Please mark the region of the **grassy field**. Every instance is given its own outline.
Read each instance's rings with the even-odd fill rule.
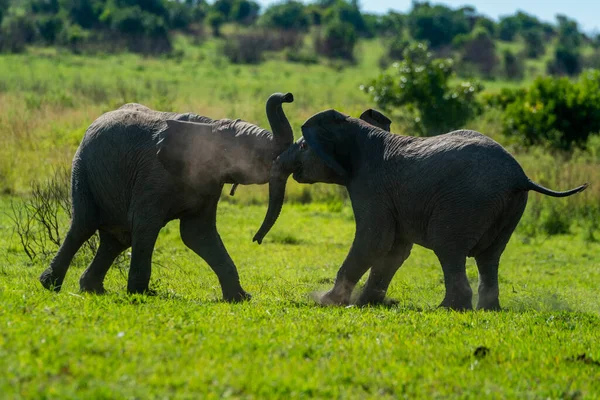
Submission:
[[[523,149],[500,134],[499,116],[490,111],[467,126],[492,136],[513,152],[531,178],[558,191],[592,181],[587,191],[567,199],[552,199],[534,194],[501,263],[500,282],[502,312],[450,312],[436,309],[443,296],[442,271],[433,253],[417,247],[393,281],[388,295],[399,302],[392,308],[319,308],[309,294],[328,289],[353,240],[354,220],[344,190],[338,186],[290,184],[282,217],[261,247],[250,241],[266,212],[266,186],[240,187],[235,197],[224,196],[219,208],[218,230],[237,265],[244,288],[255,296],[245,304],[221,304],[218,281],[207,265],[179,241],[177,221],[166,226],[156,246],[151,286],[158,294],[151,297],[125,295],[127,266],[114,267],[108,274],[105,296],[81,295],[78,290],[78,278],[89,261],[89,254],[77,257],[60,294],[46,292],[36,280],[50,260],[29,260],[20,246],[11,217],[11,202],[18,204],[27,198],[30,182],[47,180],[54,168],[68,166],[87,126],[102,113],[132,101],[163,110],[191,111],[216,118],[242,118],[268,127],[264,109],[266,98],[275,91],[293,91],[296,101],[284,108],[298,137],[300,124],[315,112],[331,107],[355,116],[374,104],[358,87],[378,74],[378,62],[385,49],[379,42],[360,42],[358,64],[342,69],[325,65],[297,65],[274,59],[259,66],[233,66],[217,54],[215,40],[194,47],[180,38],[175,56],[155,59],[129,55],[77,56],[53,49],[30,49],[25,55],[0,55],[0,193],[0,329],[0,398],[284,398],[293,397],[344,398],[600,398],[600,183],[600,151],[553,154],[542,148]],[[477,270],[469,259],[467,275],[476,289]],[[487,90],[495,91],[509,82],[486,82]],[[391,130],[409,135],[396,118]]]
[[[206,264],[183,246],[178,237],[177,222],[164,228],[156,248],[151,286],[159,293],[153,297],[125,295],[126,269],[112,268],[107,279],[107,296],[79,295],[77,282],[86,261],[80,258],[70,270],[61,294],[48,293],[36,280],[45,263],[29,263],[18,247],[9,222],[4,216],[0,221],[0,361],[2,398],[286,398],[293,397],[346,398],[446,398],[600,398],[600,305],[598,301],[600,244],[586,242],[571,236],[537,237],[533,240],[520,235],[514,236],[502,260],[500,280],[502,312],[449,312],[435,308],[443,296],[442,272],[432,252],[418,247],[395,277],[388,295],[400,302],[393,308],[322,308],[311,301],[310,292],[328,289],[352,239],[354,224],[348,208],[332,211],[322,206],[287,206],[280,221],[262,247],[250,242],[251,237],[260,222],[266,207],[223,204],[220,208],[218,222],[221,235],[239,269],[243,285],[255,297],[248,303],[231,305],[219,302],[220,287]],[[467,274],[476,288],[477,270],[470,260]]]

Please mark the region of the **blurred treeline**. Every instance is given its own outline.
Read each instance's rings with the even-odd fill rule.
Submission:
[[[557,15],[556,23],[550,24],[520,11],[495,21],[481,14],[473,7],[452,8],[427,2],[415,2],[408,13],[390,11],[384,14],[363,13],[357,0],[319,0],[306,4],[296,1],[277,3],[263,9],[253,0],[217,0],[210,4],[202,0],[0,0],[0,52],[21,52],[30,44],[61,46],[76,52],[109,52],[130,51],[147,54],[161,54],[173,51],[172,41],[173,33],[180,32],[201,41],[209,36],[225,37],[228,41],[222,52],[234,63],[257,63],[263,61],[265,51],[287,49],[286,57],[290,61],[314,63],[322,57],[353,62],[356,58],[355,45],[360,38],[380,38],[386,42],[387,53],[380,61],[382,68],[402,58],[403,51],[411,41],[423,42],[439,55],[452,57],[459,60],[462,74],[518,79],[525,75],[524,60],[540,58],[546,73],[576,75],[585,67],[600,68],[600,35],[589,35],[581,31],[576,22],[563,15]]]

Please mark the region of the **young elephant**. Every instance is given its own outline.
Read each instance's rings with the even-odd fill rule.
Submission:
[[[290,174],[300,183],[326,182],[347,186],[356,220],[356,233],[350,251],[338,272],[334,287],[321,298],[322,304],[348,304],[352,290],[363,274],[371,267],[371,271],[358,304],[382,303],[393,275],[409,255],[414,243],[433,250],[441,263],[445,279],[446,295],[440,306],[460,310],[472,308],[472,291],[466,276],[465,265],[466,257],[475,257],[479,273],[479,290],[478,309],[499,310],[498,268],[501,255],[525,208],[529,190],[555,197],[569,196],[585,189],[587,184],[565,192],[555,192],[530,181],[514,158],[496,142],[478,132],[463,130],[428,138],[393,135],[381,129],[333,110],[328,110],[312,116],[302,126],[303,137],[275,160],[271,175],[269,209],[262,226],[254,239],[260,243],[275,222],[281,210],[286,181]]]
[[[214,120],[196,115],[157,112],[139,104],[129,104],[101,116],[88,128],[73,160],[72,177],[72,222],[64,241],[49,267],[39,278],[45,288],[59,291],[73,257],[82,244],[98,230],[100,238],[99,248],[91,264],[80,278],[81,291],[103,292],[105,275],[116,257],[128,247],[132,247],[127,290],[132,293],[147,293],[150,278],[152,253],[159,231],[169,220],[180,219],[180,236],[187,246],[205,260],[218,276],[225,301],[239,301],[250,297],[240,285],[237,269],[222,242],[216,227],[217,204],[224,184],[263,184],[268,182],[273,160],[293,143],[293,133],[281,105],[293,101],[292,94],[275,93],[267,100],[266,111],[273,133],[241,120]]]

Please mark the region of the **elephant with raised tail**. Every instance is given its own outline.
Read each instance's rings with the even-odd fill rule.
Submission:
[[[59,291],[74,255],[84,242],[99,230],[100,242],[97,254],[80,279],[81,291],[104,293],[104,278],[115,258],[128,247],[132,247],[127,289],[131,293],[148,293],[153,249],[160,230],[169,221],[179,218],[181,238],[186,245],[206,261],[218,277],[225,301],[237,301],[250,298],[240,285],[237,269],[225,248],[216,229],[217,204],[224,184],[263,184],[268,182],[273,159],[294,143],[293,132],[281,104],[294,102],[292,94],[274,93],[266,102],[266,112],[273,133],[241,120],[215,120],[197,115],[158,112],[138,104],[129,104],[99,117],[87,130],[74,158],[72,168],[72,222],[65,239],[49,267],[39,278],[45,288]]]
[[[528,190],[555,197],[569,196],[584,190],[588,184],[563,192],[556,192],[541,186],[528,178],[516,160],[499,144],[478,132],[463,130],[429,138],[394,135],[387,132],[389,125],[370,124],[347,116],[335,110],[328,110],[312,116],[302,126],[303,137],[276,159],[271,173],[269,208],[263,224],[254,239],[260,243],[275,222],[282,208],[286,182],[290,174],[300,183],[323,182],[344,185],[348,191],[356,221],[356,234],[349,253],[340,268],[333,288],[321,297],[321,304],[348,304],[352,290],[365,272],[371,267],[370,275],[358,300],[358,304],[374,304],[383,302],[392,277],[408,256],[414,243],[435,251],[443,269],[446,293],[441,306],[459,310],[472,309],[472,291],[467,279],[465,264],[467,257],[475,257],[479,273],[478,309],[499,310],[498,266],[501,256],[526,207]]]

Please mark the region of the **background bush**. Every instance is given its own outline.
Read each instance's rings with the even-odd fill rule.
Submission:
[[[550,77],[538,78],[527,90],[518,92],[506,90],[504,95],[511,93],[512,97],[506,108],[503,119],[505,134],[519,138],[525,145],[542,144],[547,144],[553,147],[563,149],[569,149],[574,145],[584,146],[590,135],[600,131],[600,71],[590,70],[583,73],[577,81],[573,82],[565,78],[554,78]]]
[[[297,50],[302,42],[302,36],[299,32],[293,31],[259,30],[255,30],[243,33],[228,35],[223,46],[223,54],[232,62],[238,64],[257,64],[263,61],[264,52],[269,51],[279,51],[287,48]]]
[[[378,106],[385,110],[394,111],[402,108],[404,112],[409,114],[412,127],[417,134],[430,136],[445,133],[452,130],[464,127],[466,122],[481,110],[480,104],[475,97],[483,88],[480,84],[472,82],[451,83],[454,73],[453,63],[451,59],[436,59],[428,50],[425,44],[414,44],[405,50],[403,61],[395,64],[389,69],[367,85],[363,86],[363,90],[370,94]]]
[[[334,59],[354,60],[354,50],[357,40],[357,36],[351,24],[338,19],[336,19],[326,25],[323,31],[319,32],[315,37],[315,48],[318,53],[326,57]]]

